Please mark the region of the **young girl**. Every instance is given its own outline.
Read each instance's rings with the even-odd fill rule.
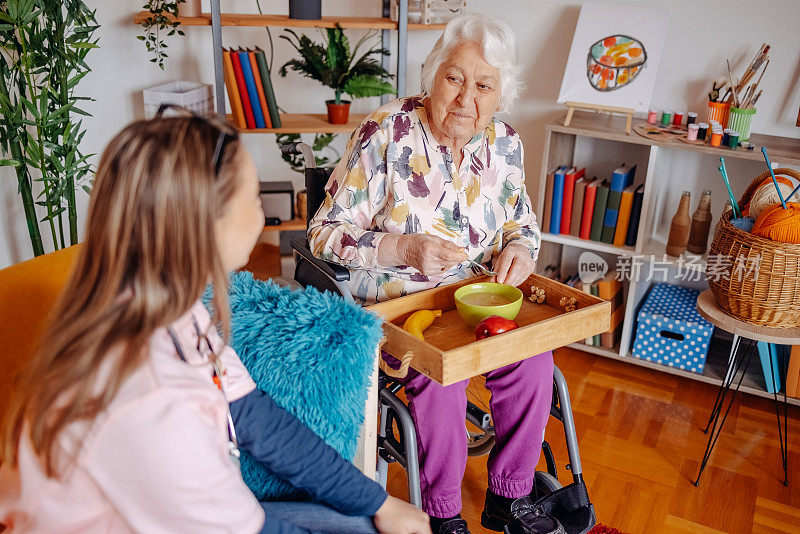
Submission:
[[[162,118],[130,124],[111,141],[100,160],[88,213],[86,237],[73,272],[38,351],[25,370],[0,433],[0,522],[11,532],[349,532],[428,533],[426,514],[389,496],[256,387],[235,353],[223,341],[213,326],[220,323],[226,336],[229,325],[226,273],[244,264],[263,226],[256,167],[233,128],[219,121],[194,116]],[[240,447],[321,503],[259,503],[245,485],[236,465]],[[213,319],[198,300],[210,281],[216,287]]]

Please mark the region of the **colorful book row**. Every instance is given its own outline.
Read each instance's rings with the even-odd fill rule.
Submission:
[[[578,273],[569,274],[562,276],[559,269],[553,265],[549,265],[543,270],[542,275],[611,302],[612,304],[610,330],[586,339],[585,344],[614,350],[619,345],[625,308],[622,282],[616,278],[616,272],[609,272],[605,277],[590,284],[581,282]]]
[[[628,167],[623,164],[613,172],[611,179],[587,178],[583,168],[561,166],[547,174],[546,182],[542,230],[554,234],[570,235],[584,239],[589,239],[619,246],[635,246],[643,199],[643,184],[633,185],[636,166]]]
[[[758,342],[757,347],[760,359],[767,392],[772,393],[778,393],[783,389],[782,378],[782,370],[787,369],[785,380],[786,394],[790,397],[800,397],[800,346],[789,346],[763,342]]]
[[[243,50],[223,49],[223,58],[225,82],[234,122],[241,129],[268,128],[281,128],[281,122],[273,89],[264,51],[257,46],[254,50],[249,49]]]

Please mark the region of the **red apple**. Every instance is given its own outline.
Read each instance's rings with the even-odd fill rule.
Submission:
[[[515,321],[507,319],[497,315],[492,315],[484,319],[477,324],[475,332],[476,338],[478,340],[491,336],[503,333],[518,328],[519,326]]]

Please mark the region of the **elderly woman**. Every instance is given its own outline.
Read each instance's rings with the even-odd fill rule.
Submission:
[[[507,24],[471,13],[451,21],[427,58],[422,74],[423,94],[390,102],[368,116],[350,139],[345,154],[326,185],[327,197],[308,228],[309,245],[317,256],[349,267],[352,295],[368,304],[476,276],[467,260],[491,264],[498,282],[519,286],[533,272],[541,238],[525,187],[522,143],[516,131],[493,115],[510,108],[520,91],[515,36]],[[501,531],[509,518],[511,502],[530,493],[552,396],[553,358],[549,351],[485,374],[497,440],[488,460],[488,489],[481,524],[491,530]],[[445,387],[414,371],[406,379],[405,390],[418,435],[424,510],[430,515],[433,532],[469,532],[460,517],[462,480],[467,458],[465,419],[467,381]]]

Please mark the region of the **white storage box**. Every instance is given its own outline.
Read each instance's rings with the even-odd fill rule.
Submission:
[[[214,100],[213,89],[212,85],[185,81],[176,81],[143,90],[144,108],[146,118],[154,117],[160,105],[167,103],[179,105],[188,109],[200,115],[209,115],[214,113]]]

